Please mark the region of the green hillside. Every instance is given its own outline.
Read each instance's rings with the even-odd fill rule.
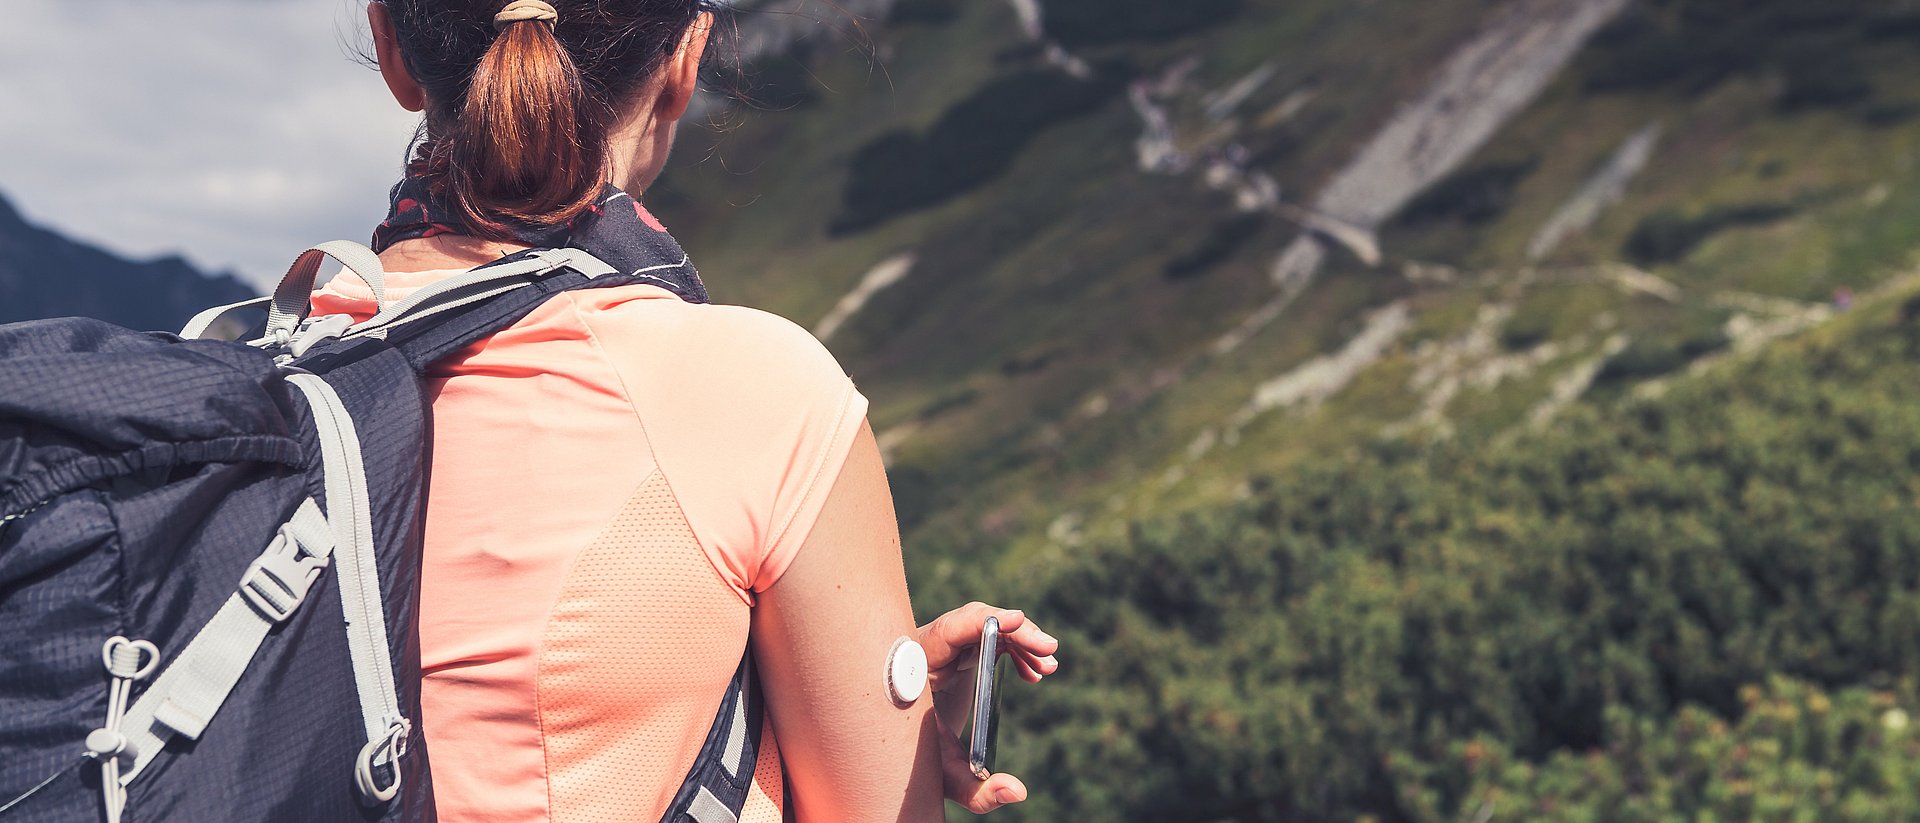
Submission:
[[[1314,81],[1327,84],[1319,104],[1262,132],[1254,151],[1283,174],[1308,186],[1381,116],[1473,23],[1475,2],[1403,3],[1413,14],[1352,13],[1347,2],[1240,6],[1239,12],[1172,40],[1128,39],[1083,51],[1096,76],[1079,82],[1048,68],[1004,3],[950,4],[951,20],[870,26],[871,47],[814,43],[805,80],[814,94],[788,111],[740,111],[707,149],[686,135],[660,206],[726,298],[767,307],[811,325],[874,266],[904,251],[917,259],[910,273],[853,317],[829,343],[872,399],[875,427],[888,437],[909,530],[938,521],[940,530],[986,528],[1000,541],[1039,533],[1074,499],[1103,499],[1107,487],[1130,484],[1196,434],[1158,405],[1155,375],[1192,360],[1272,290],[1264,274],[1272,255],[1297,230],[1278,218],[1241,230],[1201,269],[1170,277],[1170,263],[1195,257],[1216,233],[1249,223],[1226,195],[1208,189],[1196,174],[1140,174],[1133,145],[1142,127],[1126,100],[1125,84],[1201,52],[1211,56],[1192,72],[1194,90],[1225,85],[1278,57],[1278,74],[1241,107],[1258,119],[1283,108],[1290,93]],[[856,158],[904,133],[934,158],[919,167],[930,178],[964,165],[970,187],[861,231],[839,233]],[[1349,311],[1300,312],[1316,322],[1223,367],[1241,377],[1173,399],[1177,409],[1227,408],[1244,400],[1253,379],[1339,341],[1343,314],[1385,294],[1381,287],[1336,285],[1310,300]],[[984,136],[1023,126],[1031,130],[996,175],[976,174],[995,158],[950,162],[938,153],[1014,142]],[[1422,59],[1390,66],[1357,63],[1382,20]],[[797,71],[773,66],[752,79],[793,82]],[[1101,396],[1113,413],[1092,419],[1080,411]],[[953,189],[949,180],[902,180],[901,185]],[[1310,49],[1329,54],[1328,61],[1295,60]],[[1042,485],[1050,499],[1032,500],[1025,492]]]
[[[717,78],[759,102],[713,109],[718,128],[688,132],[653,203],[697,256],[719,299],[767,307],[819,330],[869,397],[899,500],[917,603],[928,609],[979,597],[1024,605],[1063,628],[1066,673],[1042,689],[1013,694],[1007,762],[1038,789],[1019,819],[1322,820],[1891,820],[1920,816],[1903,713],[1917,708],[1920,464],[1914,275],[1920,264],[1920,7],[1903,0],[1228,0],[1189,4],[1039,0],[1039,40],[1012,3],[899,0],[883,20],[822,16],[787,48]],[[749,12],[743,32],[793,17]]]
[[[1016,586],[1018,603],[1058,621],[1071,660],[1056,681],[1009,696],[1016,720],[1005,725],[1008,769],[1036,777],[1035,820],[1906,820],[1920,813],[1920,739],[1903,724],[1920,699],[1920,289],[1910,287],[1745,363],[1718,367],[1657,399],[1570,411],[1557,430],[1493,445],[1471,436],[1419,449],[1393,444],[1256,478],[1250,498],[1229,508],[1139,523],[1128,538],[1093,544]]]
[[[1225,154],[1275,183],[1285,203],[1304,203],[1503,6],[1475,0],[1223,4],[1180,23],[1062,34],[1092,75],[1073,79],[1026,39],[1009,4],[922,2],[899,5],[893,22],[828,19],[790,52],[752,62],[745,85],[763,108],[728,108],[717,131],[690,133],[655,201],[702,260],[723,299],[767,307],[811,326],[890,257],[912,255],[904,277],[873,294],[827,341],[874,401],[873,420],[888,445],[911,547],[938,547],[959,536],[1024,556],[1087,536],[1118,533],[1132,516],[1231,501],[1249,476],[1374,440],[1516,430],[1589,391],[1618,395],[1705,357],[1807,324],[1839,287],[1863,293],[1913,261],[1909,227],[1920,214],[1914,157],[1920,132],[1920,24],[1894,0],[1816,15],[1797,3],[1702,0],[1631,3],[1517,118],[1379,231],[1385,260],[1369,267],[1339,249],[1290,307],[1223,355],[1215,349],[1276,293],[1268,270],[1301,228],[1285,214],[1243,211],[1204,166]],[[1620,195],[1535,260],[1528,248],[1547,222],[1637,133],[1655,132],[1641,171],[1620,182]],[[1188,169],[1142,172],[1136,144],[1145,128],[1127,93],[1138,83],[1156,85]],[[1265,385],[1345,351],[1350,373],[1311,390]],[[1378,311],[1397,307],[1371,348],[1347,351]],[[1058,1],[1046,13],[1072,23],[1077,5]]]

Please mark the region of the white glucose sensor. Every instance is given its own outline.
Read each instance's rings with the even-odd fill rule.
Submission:
[[[922,646],[910,638],[900,637],[893,645],[888,656],[886,677],[888,689],[893,700],[900,705],[911,705],[924,693],[928,680],[928,659]]]

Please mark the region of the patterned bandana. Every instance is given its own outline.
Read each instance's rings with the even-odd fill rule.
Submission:
[[[508,229],[516,242],[539,248],[580,248],[622,272],[672,291],[687,302],[706,303],[711,300],[690,258],[659,221],[625,191],[607,183],[599,200],[567,225],[551,226],[509,222]],[[445,234],[467,235],[473,233],[455,219],[453,210],[431,193],[425,177],[410,173],[391,189],[389,215],[373,233],[372,248],[379,253],[399,241]]]

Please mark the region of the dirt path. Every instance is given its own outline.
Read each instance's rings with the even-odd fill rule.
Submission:
[[[1661,124],[1656,122],[1644,127],[1626,140],[1614,153],[1607,164],[1591,176],[1582,187],[1553,213],[1530,240],[1527,252],[1530,260],[1539,261],[1551,254],[1563,240],[1590,227],[1606,209],[1617,203],[1624,197],[1626,187],[1646,166],[1662,132]]]
[[[820,320],[813,330],[815,337],[823,342],[829,339],[877,293],[897,283],[910,272],[917,258],[911,252],[896,255],[880,262],[867,272],[853,289],[842,297],[828,313]]]
[[[1317,405],[1346,387],[1359,373],[1379,360],[1408,328],[1411,315],[1406,301],[1397,301],[1368,315],[1360,332],[1336,353],[1316,358],[1258,386],[1249,403],[1231,419],[1235,425],[1243,425],[1263,412],[1302,405]]]
[[[1557,415],[1578,400],[1592,386],[1607,362],[1626,348],[1631,341],[1626,335],[1617,333],[1605,339],[1599,351],[1569,370],[1553,383],[1547,396],[1529,412],[1527,427],[1536,431],[1546,428]]]

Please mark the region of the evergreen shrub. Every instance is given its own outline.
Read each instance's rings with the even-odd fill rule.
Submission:
[[[1256,482],[1240,507],[1135,525],[1127,539],[1063,553],[1045,570],[999,587],[1063,639],[1062,672],[1044,687],[1009,694],[1002,763],[1034,785],[1034,800],[1008,815],[1019,819],[1375,821],[1531,820],[1886,820],[1911,818],[1920,798],[1914,743],[1880,721],[1893,704],[1910,707],[1920,653],[1920,327],[1892,300],[1844,318],[1844,325],[1703,378],[1680,382],[1660,400],[1574,410],[1548,432],[1504,443],[1401,444],[1291,471]],[[954,590],[997,588],[958,580]]]
[[[1114,96],[1122,85],[1111,70],[1097,73],[1093,79],[1077,79],[1055,69],[1033,69],[1001,77],[951,107],[923,136],[903,130],[885,134],[857,150],[850,162],[842,209],[829,227],[833,234],[844,234],[866,229],[904,213],[936,205],[1001,176],[1030,141],[1051,126],[1089,113]]]

